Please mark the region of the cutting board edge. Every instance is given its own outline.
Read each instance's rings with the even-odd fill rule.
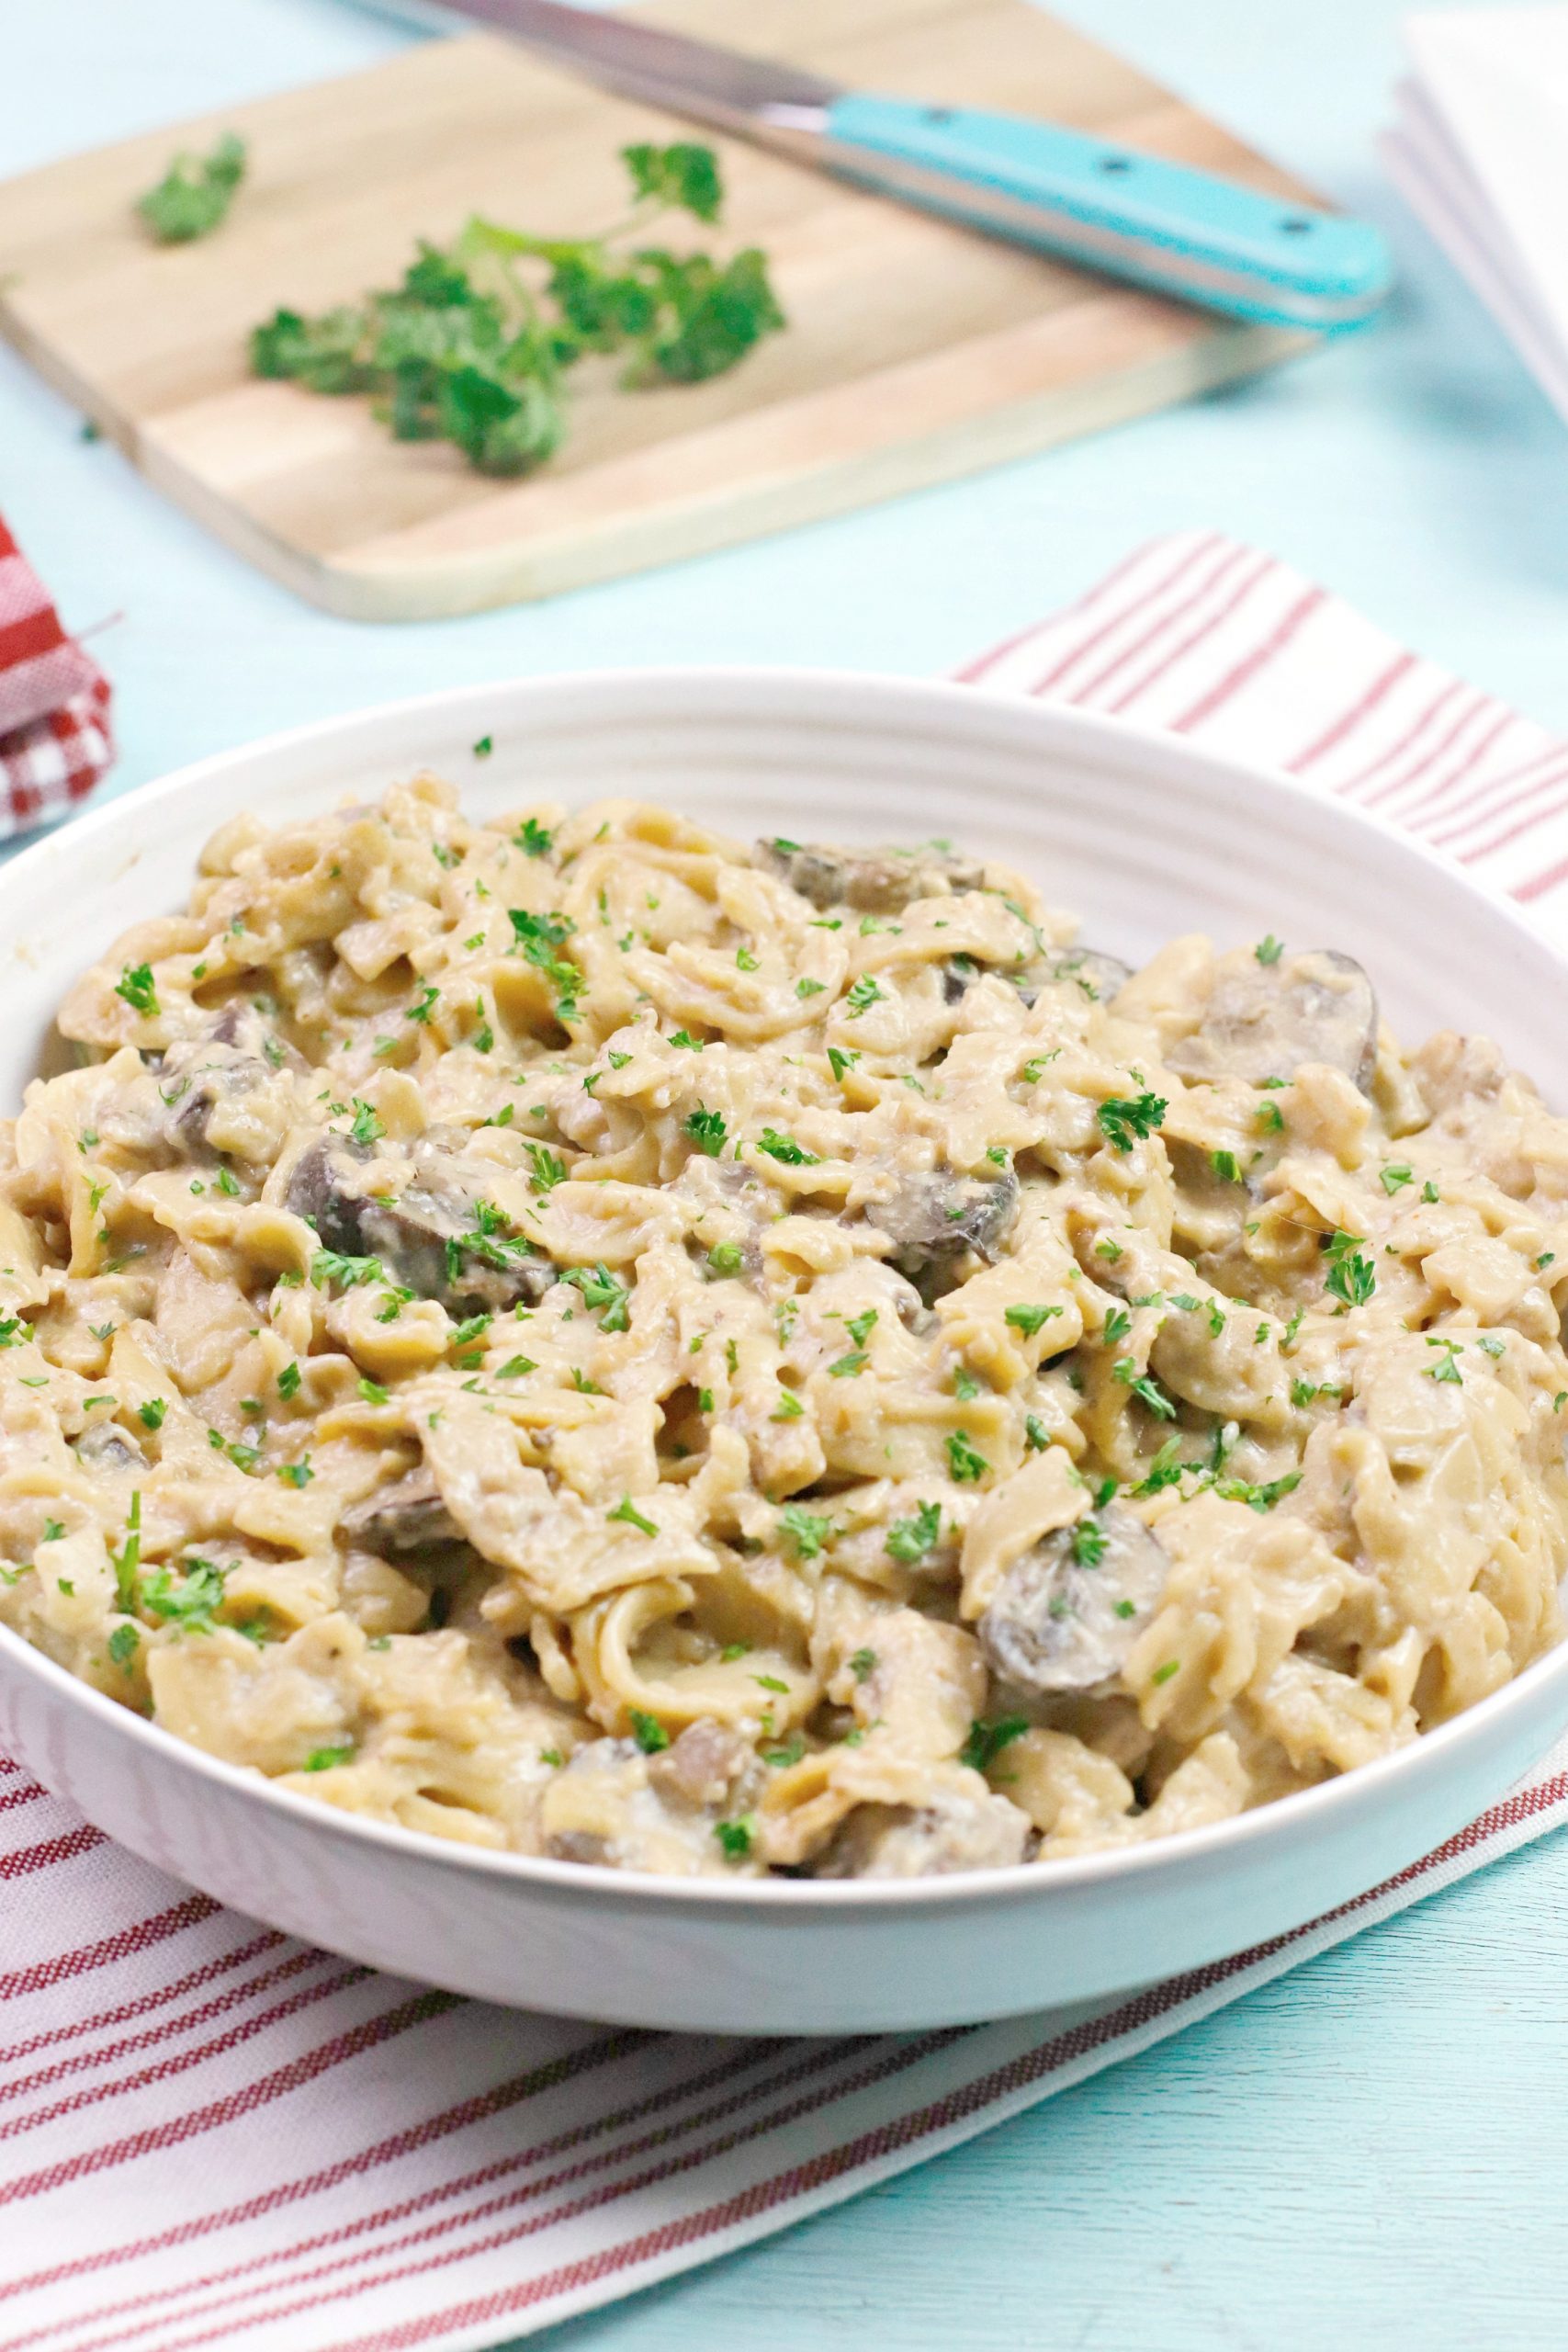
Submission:
[[[1290,328],[1252,326],[1217,333],[1105,376],[1008,404],[978,423],[972,415],[917,439],[890,445],[871,466],[863,456],[751,485],[733,497],[705,500],[521,547],[424,560],[395,573],[387,559],[397,539],[382,538],[383,558],[373,564],[303,556],[220,499],[209,500],[199,481],[146,435],[130,454],[144,477],[230,547],[291,592],[338,618],[377,624],[454,618],[570,593],[659,566],[683,561],[974,475],[1249,378],[1318,348],[1322,339]]]

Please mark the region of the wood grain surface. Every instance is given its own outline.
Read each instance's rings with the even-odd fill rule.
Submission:
[[[540,473],[516,483],[484,480],[447,444],[395,443],[364,400],[324,398],[247,376],[246,333],[279,305],[315,311],[395,281],[420,235],[444,241],[475,210],[546,233],[576,234],[622,211],[620,145],[671,135],[671,119],[601,94],[487,35],[423,45],[367,72],[301,88],[56,164],[0,187],[0,329],[156,483],[232,546],[311,601],[355,618],[411,618],[477,610],[683,557],[1011,458],[1227,381],[1302,346],[1295,333],[1235,325],[1096,278],[851,188],[788,160],[723,141],[728,237],[766,249],[790,324],[727,376],[700,386],[620,392],[609,361],[577,370],[569,442]],[[1019,0],[683,0],[670,21],[817,66],[849,83],[1042,114],[1298,196],[1301,187],[1111,53]],[[155,247],[131,209],[179,144],[203,150],[225,128],[249,141],[251,175],[224,228],[196,244]]]

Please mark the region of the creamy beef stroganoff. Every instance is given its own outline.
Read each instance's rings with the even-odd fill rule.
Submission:
[[[470,824],[446,786],[423,777],[366,807],[275,831],[247,817],[209,844],[187,913],[143,921],[77,986],[59,1016],[82,1066],[30,1086],[0,1174],[0,1612],[53,1659],[184,1740],[335,1806],[474,1845],[655,1872],[903,1877],[1082,1854],[1221,1819],[1384,1755],[1498,1688],[1559,1635],[1568,1385],[1556,1294],[1568,1273],[1568,1131],[1486,1043],[1441,1034],[1407,1057],[1382,1027],[1368,974],[1331,945],[1176,940],[1136,973],[1088,947],[1023,878],[940,844],[872,854],[778,840],[747,850],[661,810],[620,801]]]

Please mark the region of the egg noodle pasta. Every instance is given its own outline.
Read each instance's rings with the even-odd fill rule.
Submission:
[[[58,1019],[79,1066],[35,1083],[0,1138],[0,1618],[73,1673],[186,1742],[341,1809],[492,1849],[680,1874],[919,1875],[1120,1848],[1239,1813],[1389,1753],[1498,1688],[1560,1636],[1568,1377],[1558,1305],[1568,1279],[1568,1130],[1484,1041],[1443,1033],[1405,1056],[1382,1026],[1367,973],[1333,949],[1176,939],[1137,972],[1088,946],[1024,878],[940,842],[886,852],[723,840],[666,810],[619,800],[470,823],[447,786],[424,775],[365,806],[273,830],[246,815],[208,843],[186,912],[141,921],[74,987]]]

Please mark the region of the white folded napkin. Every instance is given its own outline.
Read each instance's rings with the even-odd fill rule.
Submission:
[[[1413,73],[1395,91],[1395,121],[1379,142],[1385,164],[1403,195],[1492,311],[1559,411],[1568,419],[1568,6],[1418,14],[1405,19],[1403,28]]]
[[[604,2030],[489,2007],[376,1975],[227,1912],[119,1850],[0,1755],[0,2341],[61,2352],[401,2352],[501,2344],[766,2234],[943,2150],[1157,2040],[1568,1818],[1568,1738],[1509,1794],[1441,1849],[1336,1912],[1268,1945],[1073,2015],[908,2036],[761,2042]],[[1346,606],[1269,559],[1209,534],[1145,547],[1073,607],[970,665],[976,684],[1130,712],[1402,817],[1568,930],[1568,747],[1400,649]]]

